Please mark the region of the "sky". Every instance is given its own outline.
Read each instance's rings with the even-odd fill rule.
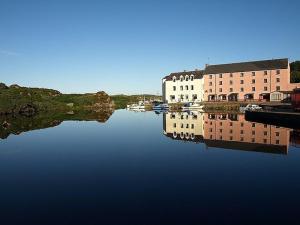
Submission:
[[[65,93],[85,93],[103,90],[110,94],[140,94],[144,93],[161,94],[161,79],[172,72],[205,68],[205,64],[216,64],[277,58],[288,58],[292,61],[300,59],[300,1],[272,0],[231,0],[183,1],[169,0],[126,0],[121,1],[111,0],[96,1],[86,0],[35,0],[0,0],[0,81],[10,85],[15,83],[23,86],[52,88]]]

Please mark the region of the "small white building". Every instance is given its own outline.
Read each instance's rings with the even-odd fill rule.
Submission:
[[[204,99],[204,87],[203,70],[197,70],[193,71],[187,71],[176,73],[172,73],[162,79],[162,85],[163,101],[167,103],[176,103],[180,102],[184,103],[191,102],[202,102]]]

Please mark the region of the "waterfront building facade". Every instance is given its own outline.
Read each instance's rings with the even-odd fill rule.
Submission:
[[[163,78],[162,82],[163,92],[162,90],[163,96],[163,101],[167,103],[176,103],[180,102],[184,103],[191,102],[202,102],[204,95],[204,89],[203,70],[196,70],[194,71],[186,71],[177,73],[173,73]]]
[[[215,65],[207,65],[205,69],[201,71],[196,71],[177,73],[172,73],[164,78],[163,79],[163,94],[165,102],[191,102],[195,100],[189,97],[196,95],[197,97],[197,101],[281,101],[289,98],[290,95],[294,88],[300,87],[299,83],[294,84],[290,82],[290,68],[288,59],[274,59],[268,60],[246,62]],[[185,89],[186,85],[184,79],[186,75],[195,73],[198,72],[197,79],[191,80],[187,80],[188,85],[198,82],[197,85],[194,85],[194,89]]]

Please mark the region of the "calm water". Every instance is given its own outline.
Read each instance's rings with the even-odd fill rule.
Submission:
[[[0,223],[5,225],[14,224],[110,224],[117,225],[128,224],[132,225],[183,224],[300,224],[300,162],[299,133],[290,129],[261,124],[256,124],[245,121],[243,115],[225,114],[193,114],[181,113],[156,114],[152,112],[134,112],[119,110],[113,113],[111,117],[100,121],[66,121],[52,120],[48,121],[31,119],[24,122],[12,132],[1,128],[0,151]]]

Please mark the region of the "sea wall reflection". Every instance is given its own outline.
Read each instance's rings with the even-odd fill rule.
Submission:
[[[170,138],[187,142],[205,143],[206,147],[212,147],[228,149],[263,152],[272,153],[287,154],[290,143],[298,143],[296,139],[300,136],[295,134],[292,129],[265,124],[246,121],[244,114],[220,113],[179,112],[169,112],[164,114],[163,119],[163,124],[164,134]]]

